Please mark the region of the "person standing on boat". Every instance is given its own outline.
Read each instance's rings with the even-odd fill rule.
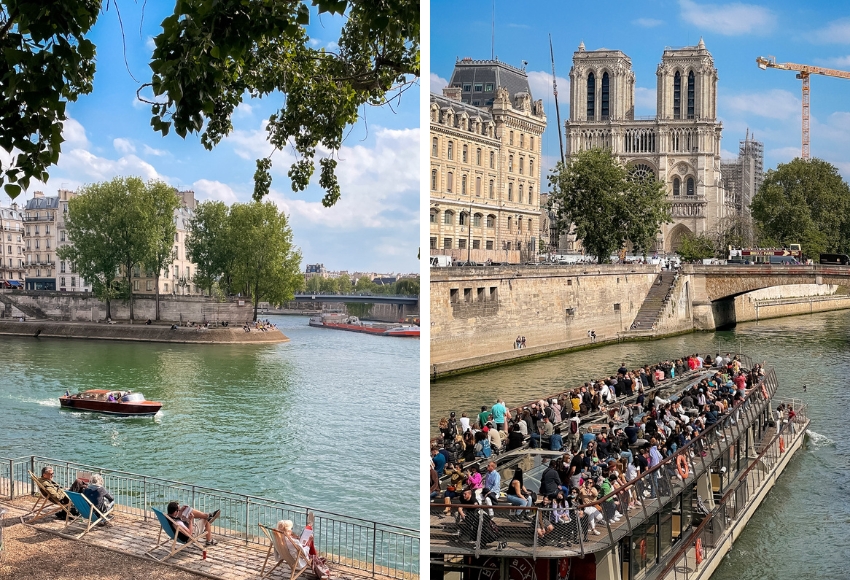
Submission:
[[[505,431],[505,419],[508,412],[501,398],[498,398],[496,404],[492,407],[491,412],[497,431]]]

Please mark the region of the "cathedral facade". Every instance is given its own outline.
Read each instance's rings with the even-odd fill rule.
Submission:
[[[574,54],[570,77],[570,115],[566,125],[568,154],[599,147],[609,148],[637,176],[653,176],[665,184],[674,223],[663,224],[656,245],[657,250],[672,252],[678,248],[683,235],[690,233],[697,235],[711,232],[719,226],[726,212],[720,165],[722,127],[716,116],[718,74],[712,59],[701,38],[697,46],[664,50],[657,72],[657,114],[653,117],[641,118],[634,115],[635,79],[630,58],[621,51],[608,49],[586,50],[583,42]]]

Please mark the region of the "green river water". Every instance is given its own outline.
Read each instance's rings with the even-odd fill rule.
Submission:
[[[270,317],[292,341],[276,345],[184,345],[22,338],[0,338],[0,457],[41,455],[265,497],[418,529],[418,432],[397,427],[419,416],[419,340],[375,336],[307,327],[307,317]],[[96,388],[133,389],[163,404],[163,409],[155,418],[122,418],[59,409],[58,397],[67,389],[74,391]]]
[[[780,384],[778,396],[801,398],[809,407],[811,422],[807,444],[796,455],[715,574],[712,580],[752,580],[789,578],[850,579],[847,560],[850,549],[850,438],[843,437],[848,428],[850,393],[850,310],[742,324],[729,332],[697,333],[655,341],[613,345],[441,380],[431,385],[431,434],[436,433],[437,421],[451,410],[468,412],[472,418],[482,405],[492,405],[499,395],[511,406],[614,372],[624,360],[629,368],[691,353],[741,352],[775,367]]]

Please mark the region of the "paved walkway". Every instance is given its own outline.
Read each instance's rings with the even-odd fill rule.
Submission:
[[[237,580],[258,578],[268,551],[267,547],[247,543],[237,539],[213,536],[219,541],[218,545],[207,548],[205,560],[200,549],[188,548],[170,558],[166,564],[185,571],[220,580]],[[134,557],[149,559],[144,553],[157,543],[159,528],[157,521],[126,513],[118,513],[109,527],[96,527],[79,541],[94,546],[119,552]],[[66,537],[77,535],[85,529],[83,524],[73,522],[65,528],[65,522],[48,516],[36,522],[33,527],[42,531]],[[388,577],[334,564],[331,569],[333,580],[383,579]],[[20,517],[27,513],[35,502],[34,498],[24,497],[11,501],[0,501],[0,506],[9,510],[5,517]],[[287,580],[291,573],[284,562],[271,577],[275,580]],[[167,544],[153,552],[154,557],[161,558],[168,554],[169,549]],[[311,571],[306,571],[301,577],[316,580]],[[269,567],[274,566],[274,554],[269,558]]]

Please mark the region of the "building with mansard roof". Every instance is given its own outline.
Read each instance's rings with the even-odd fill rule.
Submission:
[[[657,249],[669,252],[676,251],[683,235],[709,233],[716,229],[726,215],[727,208],[721,176],[721,124],[717,118],[717,72],[712,57],[701,38],[698,45],[681,48],[665,48],[657,72],[657,111],[655,117],[641,118],[634,115],[635,79],[630,58],[620,50],[586,50],[583,42],[574,54],[570,78],[570,116],[565,126],[569,154],[596,147],[607,147],[638,176],[654,176],[665,184],[672,209],[673,223],[663,225],[656,244]]]
[[[539,249],[541,136],[547,124],[542,102],[533,100],[525,70],[494,60],[474,60],[465,58],[456,62],[452,76],[442,95],[430,94],[430,250],[432,255],[452,255],[456,261],[493,262],[519,262],[535,259]]]

